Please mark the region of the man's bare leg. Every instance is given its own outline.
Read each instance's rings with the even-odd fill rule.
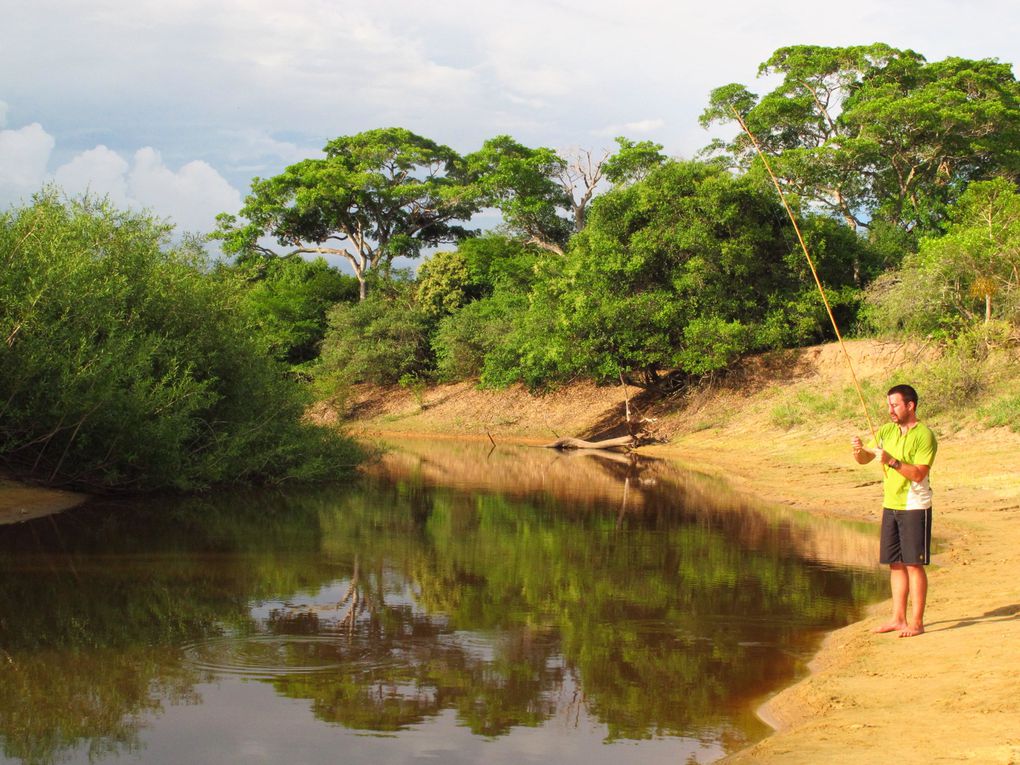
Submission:
[[[908,581],[908,586],[911,597],[911,618],[905,628],[900,633],[900,637],[910,637],[919,635],[924,633],[923,618],[925,608],[928,582],[925,568],[921,565],[907,565],[906,570]]]
[[[893,612],[891,621],[877,628],[875,633],[903,632],[909,629],[906,617],[907,598],[910,587],[910,583],[908,578],[907,567],[901,563],[892,563],[890,567],[890,583],[893,605]]]

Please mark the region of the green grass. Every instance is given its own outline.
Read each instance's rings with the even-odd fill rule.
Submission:
[[[968,424],[989,427],[1008,427],[1015,432],[1020,432],[1020,365],[1015,344],[992,348],[961,342],[947,347],[939,358],[899,369],[887,379],[870,379],[861,381],[862,392],[875,427],[886,421],[885,391],[894,384],[909,383],[919,391],[919,417],[945,431],[954,430]],[[801,388],[785,396],[771,409],[770,420],[775,427],[787,430],[812,424],[852,423],[863,431],[867,425],[856,389],[850,385],[840,390],[830,391]]]
[[[984,424],[993,427],[1007,427],[1014,432],[1020,432],[1020,395],[1008,395],[997,398],[991,402],[979,408],[978,414]]]
[[[836,422],[844,423],[850,422],[861,428],[866,427],[866,420],[856,388],[851,385],[836,391],[830,392],[801,388],[775,406],[770,413],[770,420],[774,426],[784,429],[789,429],[809,423]],[[885,409],[884,393],[888,386],[865,379],[861,384],[862,393],[872,420]]]

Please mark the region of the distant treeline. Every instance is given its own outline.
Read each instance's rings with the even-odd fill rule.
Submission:
[[[746,134],[712,142],[694,161],[667,157],[659,144],[618,137],[614,151],[561,153],[498,135],[467,155],[398,127],[334,138],[321,158],[301,160],[274,177],[255,180],[240,212],[221,215],[215,237],[230,258],[214,267],[193,242],[171,247],[159,223],[88,202],[60,203],[52,192],[3,218],[0,285],[0,450],[8,464],[44,477],[119,486],[203,486],[226,481],[328,473],[353,458],[334,439],[301,422],[301,409],[311,397],[331,398],[352,382],[399,383],[419,389],[432,382],[475,378],[488,387],[522,383],[538,390],[580,377],[673,388],[725,369],[742,354],[829,340],[833,333],[789,220]],[[800,222],[839,323],[845,333],[892,333],[931,338],[954,346],[964,378],[992,344],[1016,348],[1020,314],[1020,88],[1009,64],[953,58],[931,63],[916,53],[879,44],[839,48],[796,46],[779,49],[759,69],[780,84],[760,97],[738,83],[713,90],[702,124],[745,122],[768,155]],[[470,228],[475,214],[497,210],[503,222],[485,233]],[[413,274],[396,265],[439,247]],[[323,256],[347,259],[353,278],[327,265]]]
[[[671,160],[656,143],[618,138],[615,152],[561,154],[498,136],[467,156],[403,129],[381,129],[335,139],[325,146],[325,158],[305,160],[268,179],[256,179],[239,216],[221,215],[218,235],[228,252],[272,264],[283,252],[343,256],[359,280],[360,302],[342,302],[331,310],[314,375],[323,380],[412,384],[477,377],[490,387],[522,382],[537,389],[580,377],[677,385],[724,368],[743,353],[828,340],[833,334],[796,237],[747,135],[711,143],[696,161]],[[905,332],[947,340],[976,323],[1017,325],[1017,180],[1020,175],[1020,90],[1008,64],[952,58],[932,64],[916,53],[877,44],[842,48],[797,46],[779,49],[759,70],[782,81],[762,97],[735,83],[713,90],[702,124],[746,122],[771,161],[796,210],[839,323],[846,332]],[[451,247],[428,258],[414,275],[394,271],[394,260],[445,243]],[[482,235],[466,229],[473,214],[488,207],[500,211],[503,225]]]

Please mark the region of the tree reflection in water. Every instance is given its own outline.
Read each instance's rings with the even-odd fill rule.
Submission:
[[[195,499],[159,506],[95,507],[0,530],[0,738],[5,756],[25,762],[53,762],[83,750],[95,761],[144,747],[144,726],[157,726],[165,704],[202,704],[202,683],[232,675],[271,685],[280,697],[307,700],[316,719],[352,730],[409,733],[449,710],[472,733],[491,738],[557,721],[557,733],[591,719],[603,725],[606,740],[675,736],[703,740],[732,750],[765,732],[750,712],[753,699],[790,679],[819,632],[845,623],[883,588],[870,566],[871,532],[757,507],[722,496],[718,485],[655,462],[587,456],[571,458],[543,451],[430,446],[391,453],[361,485],[340,490]]]

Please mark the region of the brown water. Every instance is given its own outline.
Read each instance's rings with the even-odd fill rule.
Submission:
[[[748,505],[714,482],[652,461],[596,455],[563,455],[543,449],[436,441],[400,444],[357,485],[320,490],[236,494],[179,501],[90,506],[0,529],[0,762],[291,763],[528,763],[709,762],[768,733],[752,712],[760,698],[794,679],[823,631],[845,624],[884,589],[872,563],[874,531]]]

